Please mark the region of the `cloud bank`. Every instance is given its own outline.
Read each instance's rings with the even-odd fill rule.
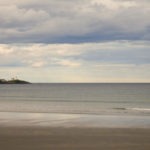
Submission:
[[[150,1],[146,0],[87,0],[63,0],[59,1],[53,0],[46,0],[42,1],[38,0],[4,0],[6,1],[0,0],[0,36],[0,43],[72,43],[95,42],[105,41],[120,40],[150,40],[150,21],[149,17],[150,11]]]

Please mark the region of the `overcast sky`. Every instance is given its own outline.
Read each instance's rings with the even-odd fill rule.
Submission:
[[[33,82],[150,82],[150,0],[42,0],[0,0],[0,78],[10,79],[12,77],[16,77]]]

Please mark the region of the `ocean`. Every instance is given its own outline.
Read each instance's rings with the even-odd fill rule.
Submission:
[[[150,84],[142,83],[80,83],[41,83],[37,84],[12,84],[0,85],[0,125],[8,126],[11,125],[21,125],[62,126],[94,126],[99,127],[104,126],[112,127],[116,126],[125,127],[131,126],[136,127],[150,127]]]

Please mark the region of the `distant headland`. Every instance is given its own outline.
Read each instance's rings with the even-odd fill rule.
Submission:
[[[0,84],[30,84],[30,82],[18,79],[13,78],[10,80],[0,79]]]

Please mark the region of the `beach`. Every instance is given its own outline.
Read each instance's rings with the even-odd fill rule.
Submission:
[[[26,85],[6,85],[0,86],[0,149],[5,150],[150,150],[150,102],[149,100],[150,96],[150,84],[28,84]]]
[[[28,113],[6,112],[0,112],[0,149],[5,150],[50,150],[48,149],[57,150],[98,150],[102,149],[107,150],[150,150],[150,120],[149,116],[135,116],[103,115],[69,114],[63,114],[41,113]]]
[[[150,149],[150,131],[148,128],[144,129],[140,128],[79,128],[73,127],[69,128],[59,127],[55,128],[55,127],[6,127],[0,127],[0,148],[4,150],[47,150],[51,149],[56,150],[98,150],[102,149],[107,150],[148,150]]]

